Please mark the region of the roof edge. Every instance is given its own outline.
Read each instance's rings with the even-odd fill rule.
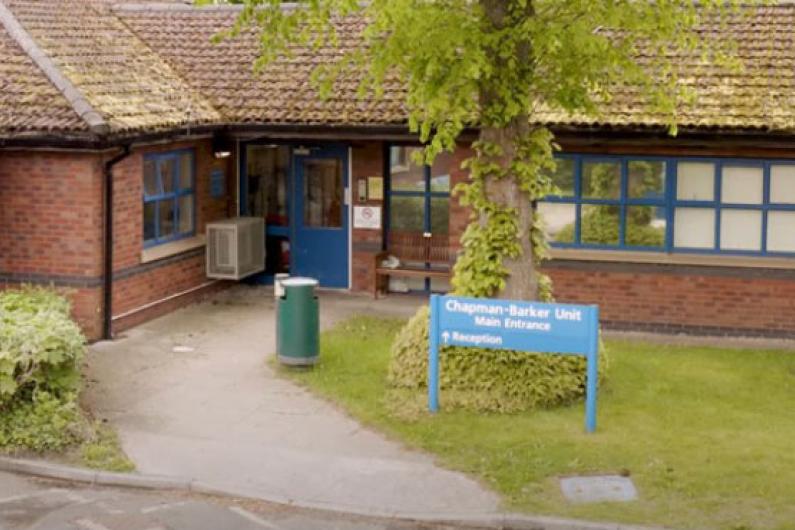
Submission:
[[[0,22],[6,30],[11,38],[16,42],[48,79],[63,95],[77,114],[88,126],[92,133],[102,136],[107,135],[110,131],[110,127],[101,114],[94,109],[75,85],[64,76],[55,64],[39,46],[24,28],[10,9],[5,5],[4,1],[0,0]]]

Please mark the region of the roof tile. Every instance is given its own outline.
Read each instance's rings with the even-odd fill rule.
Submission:
[[[259,42],[254,31],[248,31],[235,38],[226,39],[217,44],[211,43],[211,37],[221,30],[230,27],[236,18],[236,11],[229,9],[117,9],[118,14],[138,36],[159,52],[194,88],[210,100],[227,121],[235,123],[272,123],[345,125],[406,123],[402,85],[396,83],[389,87],[383,100],[359,99],[356,80],[337,83],[333,97],[322,102],[310,82],[310,74],[316,66],[332,61],[357,44],[357,37],[363,26],[363,19],[350,17],[336,22],[340,39],[339,48],[333,49],[328,47],[318,50],[296,46],[291,49],[292,57],[279,59],[258,73],[253,72],[253,64],[259,53]]]
[[[86,132],[88,128],[86,123],[82,121],[66,99],[49,81],[17,43],[8,34],[0,24],[0,134],[6,135],[33,132]]]
[[[212,106],[177,75],[169,64],[138,38],[110,11],[106,0],[5,0],[17,19],[42,49],[110,125],[113,132],[171,128],[193,123],[218,122],[219,116]]]

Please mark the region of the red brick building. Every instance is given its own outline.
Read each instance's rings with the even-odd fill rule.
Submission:
[[[235,19],[234,7],[195,8],[180,2],[127,3],[109,0],[0,0],[0,285],[49,284],[70,293],[75,315],[93,340],[171,310],[230,282],[208,278],[206,224],[239,216],[260,217],[265,223],[265,271],[248,280],[268,282],[276,272],[315,276],[327,287],[369,292],[374,288],[376,255],[385,250],[409,265],[441,270],[454,257],[469,214],[449,192],[468,176],[459,166],[469,153],[466,142],[428,167],[415,167],[410,154],[417,140],[408,133],[400,84],[389,88],[383,100],[358,100],[352,86],[342,86],[330,100],[320,101],[308,83],[312,67],[334,55],[336,50],[300,50],[256,75],[250,69],[259,49],[251,33],[214,45],[209,37]],[[690,80],[697,92],[696,102],[681,109],[678,137],[669,137],[663,118],[647,114],[630,93],[618,90],[598,121],[549,113],[546,117],[563,148],[556,177],[562,194],[540,203],[554,247],[547,265],[559,301],[599,303],[606,327],[652,331],[795,337],[795,105],[795,5],[759,7],[751,19],[728,24],[745,65],[765,67],[765,78],[753,67],[740,74],[715,68]],[[438,273],[393,279],[386,286],[393,291],[445,290],[446,282]],[[341,21],[342,48],[353,46],[360,20]],[[436,259],[420,259],[407,248],[430,239]]]

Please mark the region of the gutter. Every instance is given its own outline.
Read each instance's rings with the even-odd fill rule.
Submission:
[[[103,281],[103,326],[102,339],[111,341],[113,337],[112,328],[113,270],[113,252],[114,244],[113,229],[114,215],[113,202],[114,190],[113,167],[131,154],[131,147],[127,144],[120,153],[104,163],[104,227],[103,242],[104,246]]]

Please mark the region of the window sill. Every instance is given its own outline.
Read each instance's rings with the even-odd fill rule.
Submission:
[[[662,252],[653,252],[610,250],[576,249],[552,248],[550,252],[550,258],[557,260],[570,260],[660,264],[727,267],[744,268],[795,269],[795,258],[779,257],[747,256],[739,256],[725,255],[721,256],[690,254],[670,254]]]
[[[163,259],[192,250],[202,247],[206,245],[206,239],[204,235],[199,235],[192,237],[183,239],[144,249],[141,254],[141,263],[143,264]]]

